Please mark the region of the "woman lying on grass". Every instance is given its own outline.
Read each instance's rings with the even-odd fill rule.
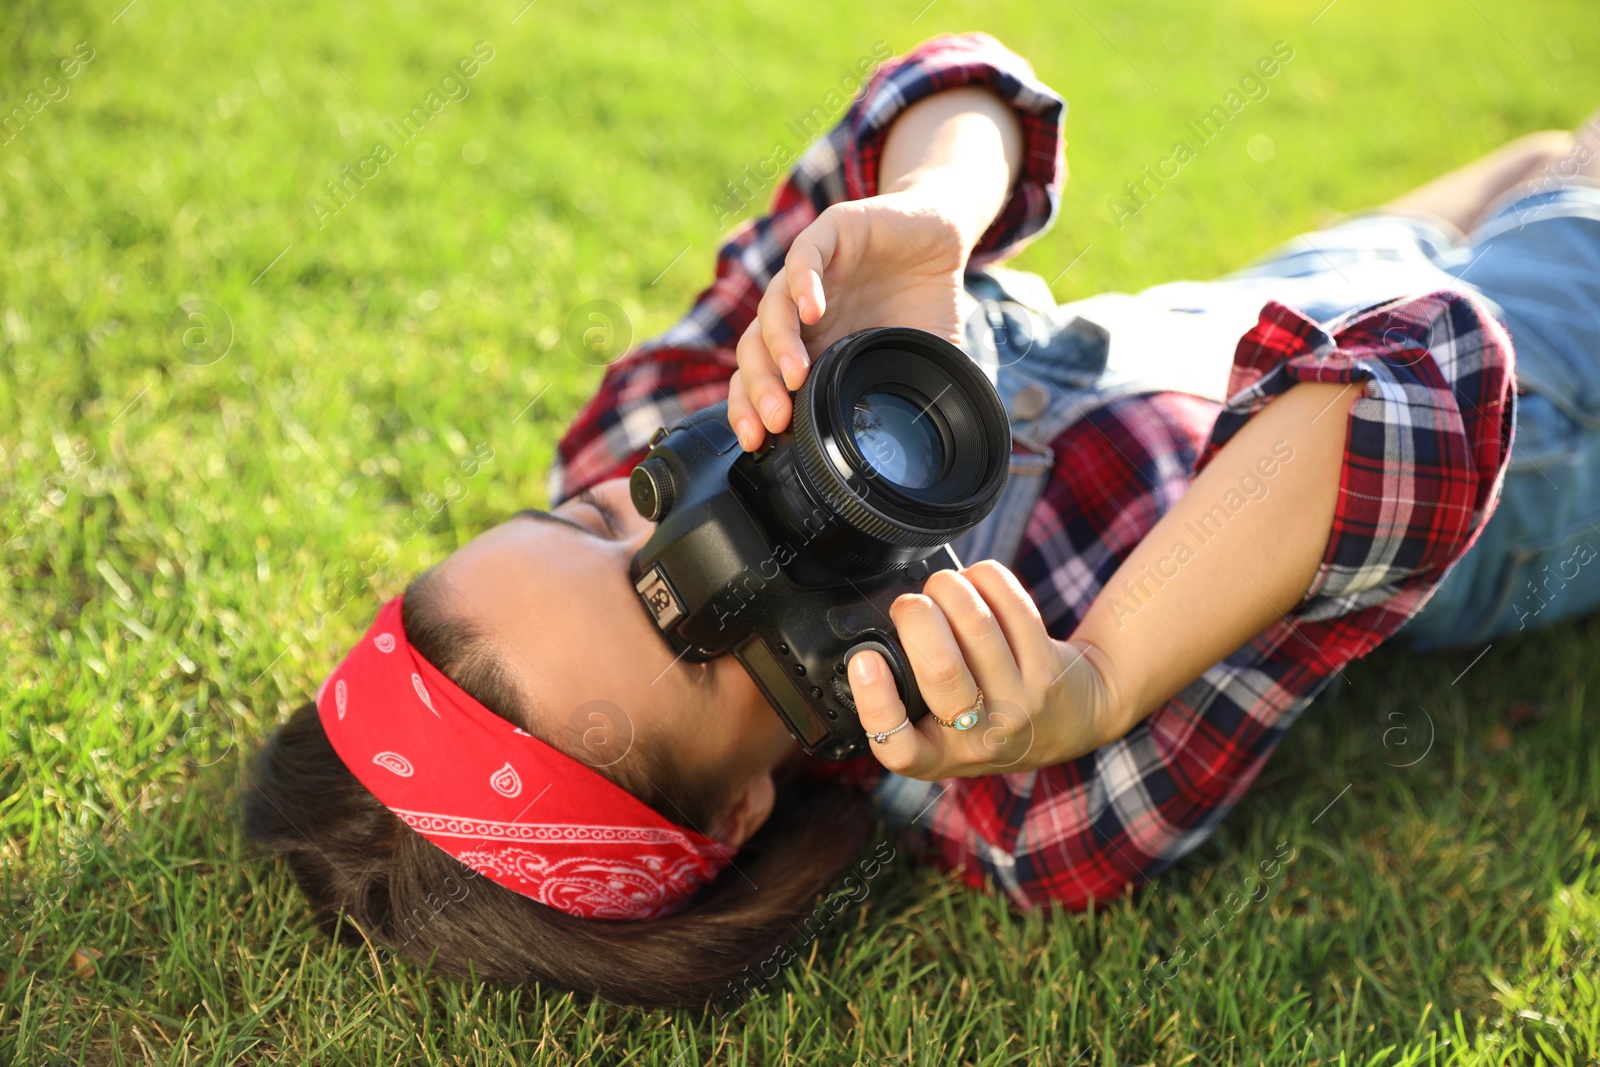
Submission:
[[[934,39],[879,71],[837,128],[798,162],[767,215],[742,227],[720,252],[717,278],[672,331],[615,363],[560,445],[548,512],[527,511],[484,533],[417,580],[265,747],[246,801],[249,833],[286,858],[323,919],[344,915],[376,942],[450,972],[548,984],[644,1005],[705,1003],[779,948],[862,849],[871,827],[863,793],[917,833],[922,855],[1027,907],[1054,901],[1078,909],[1153,878],[1203,841],[1254,781],[1279,740],[1331,677],[1399,630],[1421,647],[1459,646],[1586,611],[1600,600],[1600,567],[1586,567],[1600,504],[1600,197],[1595,132],[1529,136],[1382,209],[1302,240],[1241,274],[1055,307],[1042,280],[992,266],[1052,222],[1062,178],[1062,101],[991,37]],[[730,657],[698,665],[674,658],[628,580],[629,561],[653,530],[631,507],[625,478],[655,429],[722,399],[744,449],[785,428],[810,358],[847,333],[878,325],[915,326],[959,342],[992,372],[1013,423],[1012,475],[996,512],[955,546],[969,568],[936,573],[890,612],[933,714],[912,725],[877,654],[853,657],[847,678],[875,757],[838,765],[805,759],[748,674]],[[977,707],[979,730],[940,726]]]

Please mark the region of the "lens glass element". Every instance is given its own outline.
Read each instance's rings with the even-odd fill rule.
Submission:
[[[938,429],[925,407],[904,396],[883,391],[868,391],[854,403],[852,426],[854,441],[862,456],[877,474],[898,485],[914,489],[928,488],[940,478],[945,466],[944,446]]]

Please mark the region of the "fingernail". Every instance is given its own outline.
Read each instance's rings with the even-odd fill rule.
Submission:
[[[769,425],[776,419],[780,406],[779,400],[773,396],[768,396],[761,403],[760,407],[765,420]]]
[[[786,357],[782,362],[782,373],[787,385],[796,376],[799,369],[795,359]]]
[[[869,682],[873,679],[875,672],[874,665],[863,655],[858,655],[850,662],[850,669],[858,681]]]
[[[756,436],[753,420],[747,417],[741,417],[738,421],[736,432],[742,446],[746,446],[748,442],[752,441]],[[746,451],[750,450],[747,446]]]

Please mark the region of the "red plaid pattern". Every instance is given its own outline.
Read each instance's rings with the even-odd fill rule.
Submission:
[[[976,887],[994,883],[1022,907],[1053,900],[1078,908],[1153,877],[1203,841],[1243,794],[1287,729],[1337,670],[1380,643],[1421,607],[1443,574],[1469,547],[1493,507],[1510,453],[1515,400],[1510,341],[1481,303],[1449,291],[1394,301],[1322,327],[1273,302],[1239,344],[1226,405],[1170,392],[1125,398],[1093,412],[1053,442],[1058,464],[1028,526],[1013,568],[1035,597],[1053,635],[1067,637],[1126,556],[1185,491],[1197,472],[1254,412],[1300,381],[1360,382],[1365,392],[1353,409],[1333,533],[1313,587],[1296,611],[1210,670],[1121,739],[1077,760],[1039,771],[941,782],[921,819],[929,854]],[[807,152],[777,194],[771,214],[744,224],[719,252],[716,280],[668,333],[612,365],[560,445],[549,488],[553,501],[632,468],[653,430],[726,397],[736,343],[795,235],[833,201],[873,195],[883,138],[895,115],[918,98],[957,84],[987,84],[1012,102],[1024,122],[1026,163],[1015,193],[974,256],[975,266],[1001,258],[1050,225],[1058,202],[1063,104],[1020,59],[983,34],[938,38],[883,67],[838,126]],[[871,758],[835,768],[842,777],[869,786],[887,775]]]
[[[1075,761],[1029,773],[949,780],[922,821],[932,854],[975,887],[991,880],[1024,907],[1055,899],[1074,909],[1115,895],[1158,874],[1203,841],[1239,799],[1294,721],[1333,675],[1388,637],[1419,610],[1448,568],[1470,547],[1494,506],[1510,454],[1515,399],[1512,348],[1503,329],[1477,301],[1449,291],[1391,302],[1323,329],[1281,304],[1269,303],[1238,346],[1227,405],[1169,392],[1126,398],[1096,411],[1052,443],[1058,464],[1026,531],[1014,570],[1034,595],[1053,635],[1067,638],[1127,555],[1184,492],[1194,476],[1250,416],[1299,381],[1361,382],[1365,392],[1352,411],[1334,525],[1322,564],[1307,596],[1293,613],[1214,667],[1121,739]],[[857,780],[883,777],[865,765],[852,769]]]
[[[987,34],[940,36],[883,65],[834,129],[806,151],[775,194],[770,213],[741,225],[719,250],[715,282],[700,293],[690,311],[661,337],[646,343],[608,368],[596,394],[582,409],[561,442],[548,486],[552,504],[607,478],[627,473],[645,452],[649,435],[659,426],[671,426],[694,410],[726,399],[728,381],[736,367],[735,347],[795,237],[831,204],[875,195],[882,149],[892,122],[910,105],[941,90],[970,85],[985,86],[1010,101],[1019,116],[1024,134],[1023,168],[1009,200],[970,258],[974,268],[1011,254],[1050,225],[1058,206],[1060,178],[1064,170],[1062,128],[1065,106],[1058,95],[1034,78],[1030,65]]]

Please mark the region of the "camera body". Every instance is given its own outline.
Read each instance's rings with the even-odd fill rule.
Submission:
[[[728,653],[737,658],[808,754],[838,761],[866,753],[866,740],[845,674],[850,657],[869,648],[883,655],[913,721],[928,711],[887,610],[897,596],[919,590],[932,572],[961,565],[948,543],[991,511],[1004,484],[1011,442],[1004,408],[988,381],[960,349],[923,331],[885,327],[842,338],[818,358],[796,400],[793,425],[751,454],[741,450],[721,404],[699,411],[675,427],[656,431],[650,452],[631,474],[630,491],[636,509],[658,527],[633,561],[630,575],[650,617],[682,658],[702,662]]]

